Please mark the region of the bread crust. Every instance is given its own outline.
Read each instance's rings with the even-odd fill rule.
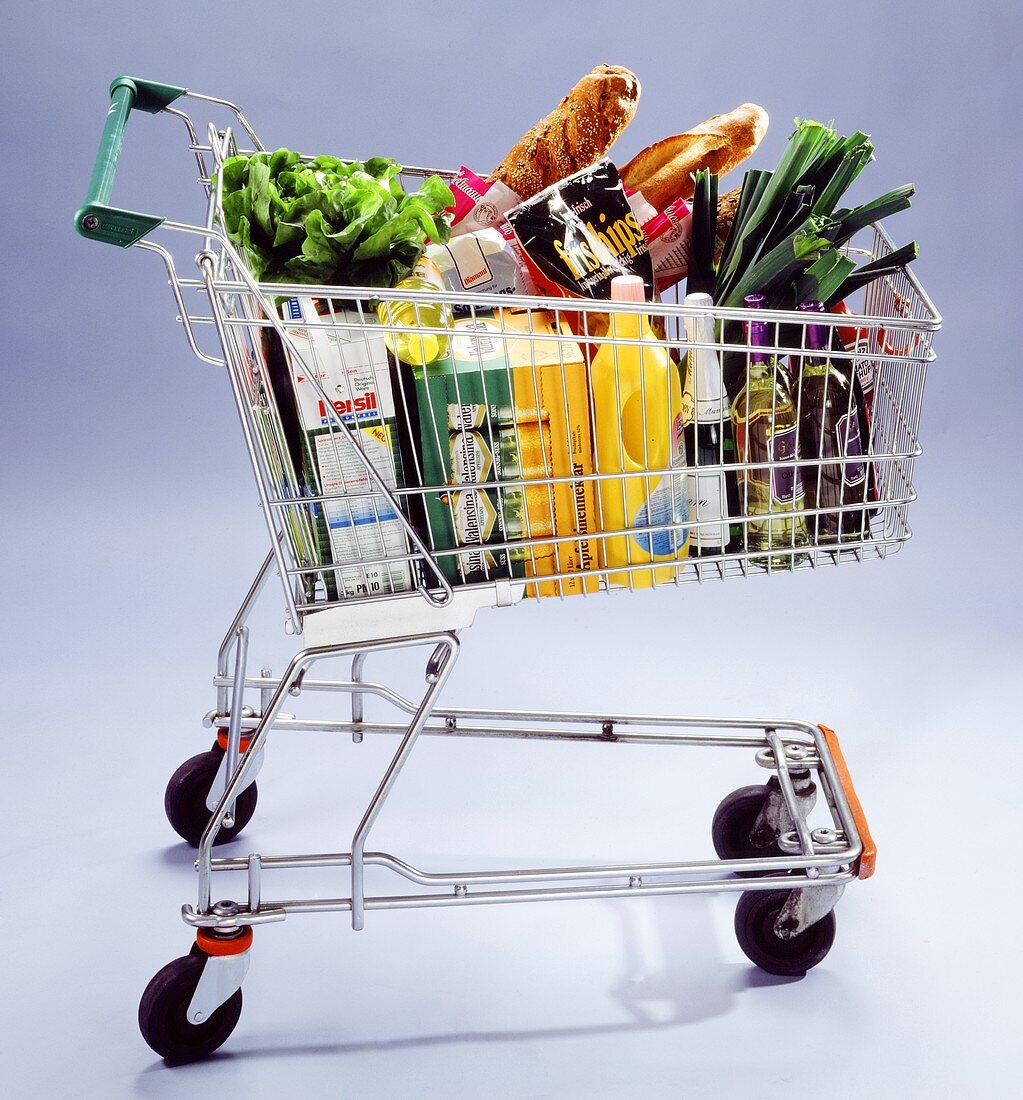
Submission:
[[[665,138],[644,149],[621,169],[621,177],[628,186],[643,193],[644,197],[659,211],[677,198],[691,199],[694,193],[693,172],[706,168],[720,177],[747,159],[759,144],[767,130],[769,121],[767,111],[754,103],[744,103],[732,111],[713,116],[691,130]]]
[[[736,214],[741,193],[741,187],[735,189],[718,198],[717,213],[716,235],[714,250],[714,256],[715,262],[719,259]]]
[[[530,129],[505,156],[488,178],[502,182],[523,199],[529,198],[566,176],[595,162],[605,155],[635,115],[641,89],[638,78],[627,68],[602,64],[580,79],[554,110]]]

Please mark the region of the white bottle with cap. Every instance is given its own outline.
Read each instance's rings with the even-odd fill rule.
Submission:
[[[723,467],[735,461],[730,419],[730,407],[722,376],[722,370],[717,350],[712,347],[690,347],[688,354],[687,390],[691,385],[694,396],[694,421],[685,428],[686,451],[689,460],[688,488],[695,526],[691,530],[691,554],[703,556],[719,554],[735,549],[736,533],[730,533],[729,517],[735,493],[729,491],[735,476]],[[712,297],[705,293],[693,293],[686,296],[684,305],[703,311],[695,316],[687,316],[684,321],[687,343],[703,345],[715,345]]]

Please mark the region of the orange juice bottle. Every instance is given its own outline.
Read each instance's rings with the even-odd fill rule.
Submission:
[[[608,569],[661,562],[657,567],[608,573],[608,582],[642,588],[673,580],[689,549],[689,520],[681,384],[678,368],[670,358],[666,347],[658,341],[645,314],[614,312],[609,334],[616,339],[643,340],[643,345],[602,343],[590,364],[597,466],[599,475],[619,474],[623,477],[602,477],[598,483],[602,530],[624,532],[601,538],[602,566]],[[645,300],[643,279],[625,274],[611,280],[612,301],[641,303]]]

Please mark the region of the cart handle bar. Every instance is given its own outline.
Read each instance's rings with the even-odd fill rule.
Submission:
[[[115,79],[110,86],[110,103],[84,205],[75,214],[75,227],[82,236],[126,248],[136,243],[164,222],[164,218],[108,205],[112,190],[128,118],[133,108],[152,114],[158,113],[187,92],[186,88],[124,76]]]

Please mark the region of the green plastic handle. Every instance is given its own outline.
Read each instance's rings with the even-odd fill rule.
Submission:
[[[124,247],[134,245],[166,219],[108,205],[112,190],[128,118],[132,108],[155,114],[186,93],[187,89],[160,83],[123,76],[114,80],[110,87],[111,100],[85,202],[75,215],[75,227],[80,234],[91,239]]]

